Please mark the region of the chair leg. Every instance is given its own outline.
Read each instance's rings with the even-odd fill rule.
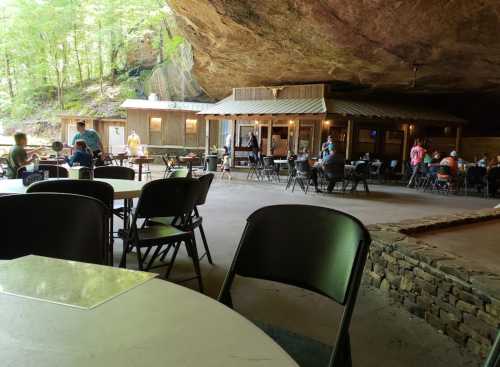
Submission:
[[[171,259],[167,269],[165,273],[165,279],[168,279],[173,268],[180,246],[181,243],[180,242],[175,244],[174,251]]]
[[[198,254],[195,241],[191,240],[185,242],[186,246],[191,248],[192,258],[194,269],[197,276],[198,280],[199,289],[201,293],[204,293],[204,291],[202,279],[201,270],[198,258]],[[193,236],[194,238],[194,233]]]
[[[352,367],[352,358],[351,353],[350,338],[347,332],[346,335],[339,341],[334,350],[328,367],[335,367],[339,366],[346,367]]]
[[[205,251],[208,261],[211,265],[213,265],[213,261],[212,258],[208,245],[204,230],[202,224],[200,224],[199,229]],[[203,254],[202,258],[204,256]]]

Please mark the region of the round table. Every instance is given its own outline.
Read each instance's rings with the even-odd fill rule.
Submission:
[[[118,367],[139,366],[227,367],[266,366],[281,367],[298,365],[272,339],[245,318],[212,299],[196,292],[163,280],[153,279],[93,309],[86,310],[30,299],[0,293],[0,325],[0,349],[2,353],[2,366],[33,366],[42,367],[65,366],[79,367],[96,366]]]
[[[130,199],[134,198],[139,197],[142,189],[145,183],[137,181],[116,179],[106,179],[96,178],[95,181],[100,181],[105,182],[109,184],[113,187],[114,191],[114,199],[117,200]],[[22,185],[22,179],[14,179],[10,180],[0,180],[0,194],[22,194],[26,193],[27,187]]]

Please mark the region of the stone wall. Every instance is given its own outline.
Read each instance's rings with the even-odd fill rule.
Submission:
[[[484,358],[490,349],[500,325],[500,274],[493,274],[476,269],[462,258],[441,251],[434,246],[411,236],[416,233],[500,218],[500,209],[487,209],[477,211],[445,216],[425,218],[397,223],[371,225],[369,229],[373,240],[365,269],[370,283],[374,286],[386,291],[391,298],[400,303],[412,313],[426,320],[430,325],[446,334],[474,353]]]

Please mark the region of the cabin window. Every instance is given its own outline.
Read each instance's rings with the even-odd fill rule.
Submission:
[[[314,129],[314,125],[301,122],[300,121],[299,129],[298,144],[298,148],[299,152],[301,152],[305,149],[310,152],[312,153],[313,147]]]
[[[150,120],[149,126],[149,130],[150,144],[153,145],[161,145],[162,143],[161,135],[162,127],[162,118],[160,117],[151,117]]]
[[[195,119],[186,119],[185,126],[185,131],[186,135],[196,135],[197,133],[197,120]]]
[[[249,140],[249,134],[251,131],[255,131],[255,126],[253,125],[240,125],[239,138],[239,146],[244,147],[248,146]]]

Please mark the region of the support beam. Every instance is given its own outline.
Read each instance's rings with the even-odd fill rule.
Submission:
[[[346,143],[346,150],[345,154],[346,156],[346,160],[350,160],[352,159],[353,149],[353,141],[354,125],[354,121],[352,120],[348,120],[347,124]]]
[[[458,153],[459,152],[461,151],[461,147],[462,131],[462,127],[460,126],[458,126],[456,130],[456,136],[455,149]]]
[[[236,137],[236,120],[230,120],[229,123],[229,133],[231,134],[232,140],[232,144],[230,152],[230,163],[232,167],[234,167],[235,157]]]
[[[208,155],[210,151],[210,146],[209,148],[210,140],[210,124],[208,119],[206,120],[205,131],[205,155]]]
[[[271,156],[272,135],[272,120],[269,120],[268,129],[268,135],[267,137],[268,141],[267,146],[267,150],[266,154],[267,156]],[[263,153],[262,151],[261,153]]]
[[[298,155],[299,132],[300,130],[300,122],[301,121],[297,120],[291,125],[291,129],[294,131],[293,142],[293,147],[292,147],[294,154]]]

